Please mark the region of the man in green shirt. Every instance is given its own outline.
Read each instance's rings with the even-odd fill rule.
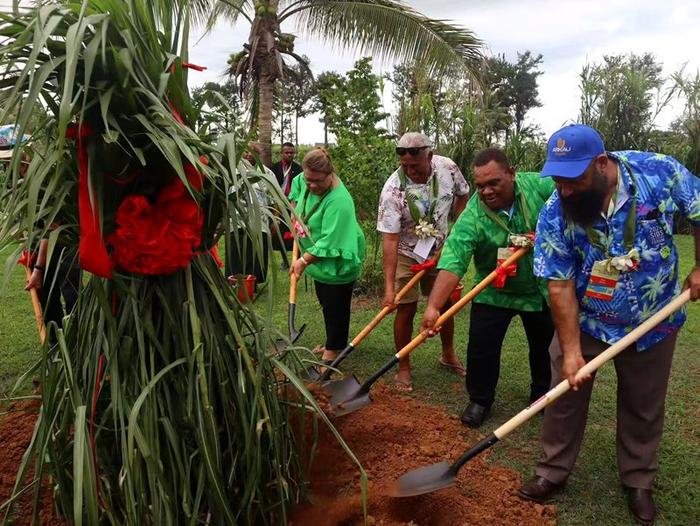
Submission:
[[[540,210],[554,190],[554,185],[536,173],[516,173],[503,151],[497,148],[487,148],[476,155],[474,162],[474,175],[478,195],[473,196],[448,237],[438,265],[440,271],[429,299],[422,323],[422,329],[433,329],[441,308],[466,272],[473,256],[476,271],[474,285],[482,280],[497,267],[498,263],[509,255],[510,236],[534,232]],[[508,273],[476,297],[471,308],[467,360],[466,386],[470,401],[461,418],[463,424],[477,428],[487,416],[494,401],[500,366],[500,355],[503,340],[512,318],[517,315],[521,317],[529,344],[529,360],[531,373],[530,400],[535,401],[549,389],[550,373],[548,348],[554,332],[547,301],[546,287],[533,275],[533,254],[529,252]]]

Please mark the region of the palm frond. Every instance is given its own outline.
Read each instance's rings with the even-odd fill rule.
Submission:
[[[474,76],[482,66],[482,43],[472,31],[452,24],[447,21],[428,18],[402,2],[391,0],[299,0],[291,5],[281,19],[295,17],[298,30],[320,37],[330,43],[335,43],[344,48],[355,49],[371,54],[376,59],[394,59],[421,62],[432,74],[456,68],[461,69]]]

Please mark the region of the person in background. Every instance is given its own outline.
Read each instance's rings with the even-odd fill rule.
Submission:
[[[351,300],[354,284],[361,274],[365,252],[365,237],[356,219],[354,202],[346,187],[336,174],[329,155],[325,149],[314,149],[305,156],[302,163],[304,175],[294,179],[289,198],[295,205],[295,220],[293,226],[297,237],[301,256],[291,264],[290,272],[299,277],[305,272],[313,279],[317,297],[322,309],[325,326],[326,339],[321,360],[332,361],[348,344]]]
[[[45,237],[39,240],[38,247],[34,247],[32,270],[25,286],[25,290],[36,290],[41,304],[43,319],[47,332],[49,344],[56,344],[56,334],[52,327],[62,328],[64,319],[72,313],[77,302],[81,278],[77,253],[69,251],[62,241],[62,235],[59,233],[51,251],[48,235],[59,228],[63,221],[57,220],[48,227]],[[19,138],[14,125],[0,126],[0,162],[10,163]],[[21,176],[25,178],[28,171],[29,159],[24,156],[19,168]],[[30,140],[26,135],[19,141],[24,144]],[[39,228],[43,229],[44,225],[40,223]]]
[[[377,230],[383,234],[383,261],[385,288],[383,305],[397,308],[394,323],[394,338],[397,351],[409,343],[413,334],[413,322],[419,298],[419,293],[415,287],[395,305],[395,295],[412,277],[416,265],[427,262],[441,249],[448,232],[449,216],[458,217],[465,208],[469,195],[469,187],[462,173],[453,161],[446,157],[434,155],[430,140],[422,133],[410,132],[401,136],[396,148],[400,166],[387,180],[381,192],[378,213]],[[454,351],[454,323],[451,319],[441,329],[442,356],[439,361],[441,365],[464,377],[465,371]],[[400,360],[399,370],[394,379],[397,389],[408,391],[412,390],[412,379],[409,358]],[[419,284],[423,295],[428,296],[438,272],[434,267],[429,268]],[[451,305],[448,300],[445,309]]]
[[[269,263],[270,229],[270,224],[268,212],[268,201],[264,191],[256,181],[251,186],[251,194],[247,194],[251,202],[245,200],[237,205],[237,213],[246,216],[245,220],[238,217],[232,226],[231,239],[225,265],[226,276],[244,275],[253,274],[256,278],[256,284],[266,281]],[[261,152],[260,145],[255,142],[250,142],[246,150],[242,155],[243,163],[247,170],[254,171],[264,169],[269,177],[273,179],[273,174],[268,168],[257,164]],[[259,214],[261,227],[260,246],[250,237],[249,230],[242,223],[250,217],[254,217]],[[242,189],[232,189],[230,194],[237,195]],[[257,206],[257,211],[252,210],[254,199]],[[240,208],[245,205],[245,209]]]
[[[684,283],[695,301],[700,295],[700,180],[672,157],[649,152],[629,151],[607,152],[597,130],[581,124],[561,128],[550,137],[542,177],[552,177],[557,189],[543,209],[537,225],[534,269],[537,276],[547,279],[556,334],[550,347],[552,387],[566,378],[573,388],[545,411],[542,434],[543,458],[537,465],[535,476],[519,489],[519,497],[543,503],[563,488],[575,464],[583,438],[594,376],[577,376],[582,366],[650,317],[680,293],[678,255],[672,232],[674,213],[687,217],[694,226],[696,264]],[[657,449],[662,436],[667,386],[678,332],[685,320],[684,310],[669,317],[614,358],[617,381],[617,459],[619,476],[627,494],[629,509],[639,523],[651,524],[657,513],[651,490],[658,469]]]
[[[498,263],[511,255],[511,236],[533,234],[540,210],[554,190],[553,181],[539,177],[539,173],[516,173],[504,152],[497,148],[488,148],[477,153],[474,160],[474,180],[478,195],[473,196],[449,234],[438,264],[439,272],[423,317],[422,330],[433,329],[441,308],[468,268],[472,257],[476,271],[473,286],[482,281],[497,267]],[[469,402],[461,417],[462,424],[478,428],[487,416],[494,401],[500,372],[500,359],[503,340],[514,316],[521,318],[529,346],[529,362],[531,377],[529,396],[530,403],[537,400],[549,389],[550,375],[548,348],[553,337],[554,329],[547,301],[546,284],[533,275],[533,255],[529,251],[508,273],[499,278],[474,299],[470,313],[466,384]]]
[[[302,172],[302,168],[294,159],[296,155],[295,145],[289,142],[285,142],[282,146],[281,151],[281,157],[280,161],[272,165],[271,169],[284,195],[288,197],[292,187],[292,183],[296,176]],[[293,242],[289,239],[285,239],[285,234],[289,232],[289,228],[283,222],[278,220],[273,224],[276,232],[273,238],[273,246],[275,250],[279,251],[282,259],[282,268],[287,269],[289,265],[287,252],[291,250]]]

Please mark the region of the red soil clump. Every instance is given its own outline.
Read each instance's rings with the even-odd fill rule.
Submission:
[[[0,506],[11,496],[18,470],[23,456],[31,440],[40,403],[37,399],[13,403],[8,406],[0,406],[0,412],[6,412],[0,419]],[[10,515],[14,526],[30,525],[32,521],[32,509],[33,489],[25,494],[14,504]],[[41,508],[39,516],[39,523],[44,526],[62,526],[64,523],[56,518],[53,511],[50,488],[48,484],[44,484],[41,494]],[[31,469],[26,482],[32,481],[33,473]],[[4,515],[4,510],[0,516],[0,521]]]
[[[393,498],[382,495],[382,488],[410,470],[443,461],[451,462],[483,436],[462,426],[457,417],[451,416],[441,408],[423,403],[380,384],[373,389],[373,405],[337,419],[334,423],[368,474],[368,525],[379,526],[548,525],[556,525],[556,508],[523,501],[514,494],[522,481],[517,473],[486,461],[488,451],[466,464],[459,473],[456,485],[431,494],[406,498]],[[292,515],[290,524],[294,526],[352,526],[364,524],[362,507],[359,470],[328,431],[324,428],[321,432],[319,450],[311,472],[312,503],[300,507]]]

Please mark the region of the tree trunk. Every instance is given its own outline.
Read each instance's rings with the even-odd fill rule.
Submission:
[[[299,116],[298,111],[295,111],[295,141],[296,149],[298,149],[299,142],[298,135],[298,130]]]
[[[324,126],[324,143],[326,148],[328,148],[329,144],[328,143],[328,129],[327,118],[324,112],[324,122],[323,120]]]
[[[268,74],[261,74],[259,81],[259,89],[260,95],[258,117],[258,139],[261,149],[261,161],[268,167],[272,165],[271,149],[272,127],[272,116],[274,92],[274,83]]]

